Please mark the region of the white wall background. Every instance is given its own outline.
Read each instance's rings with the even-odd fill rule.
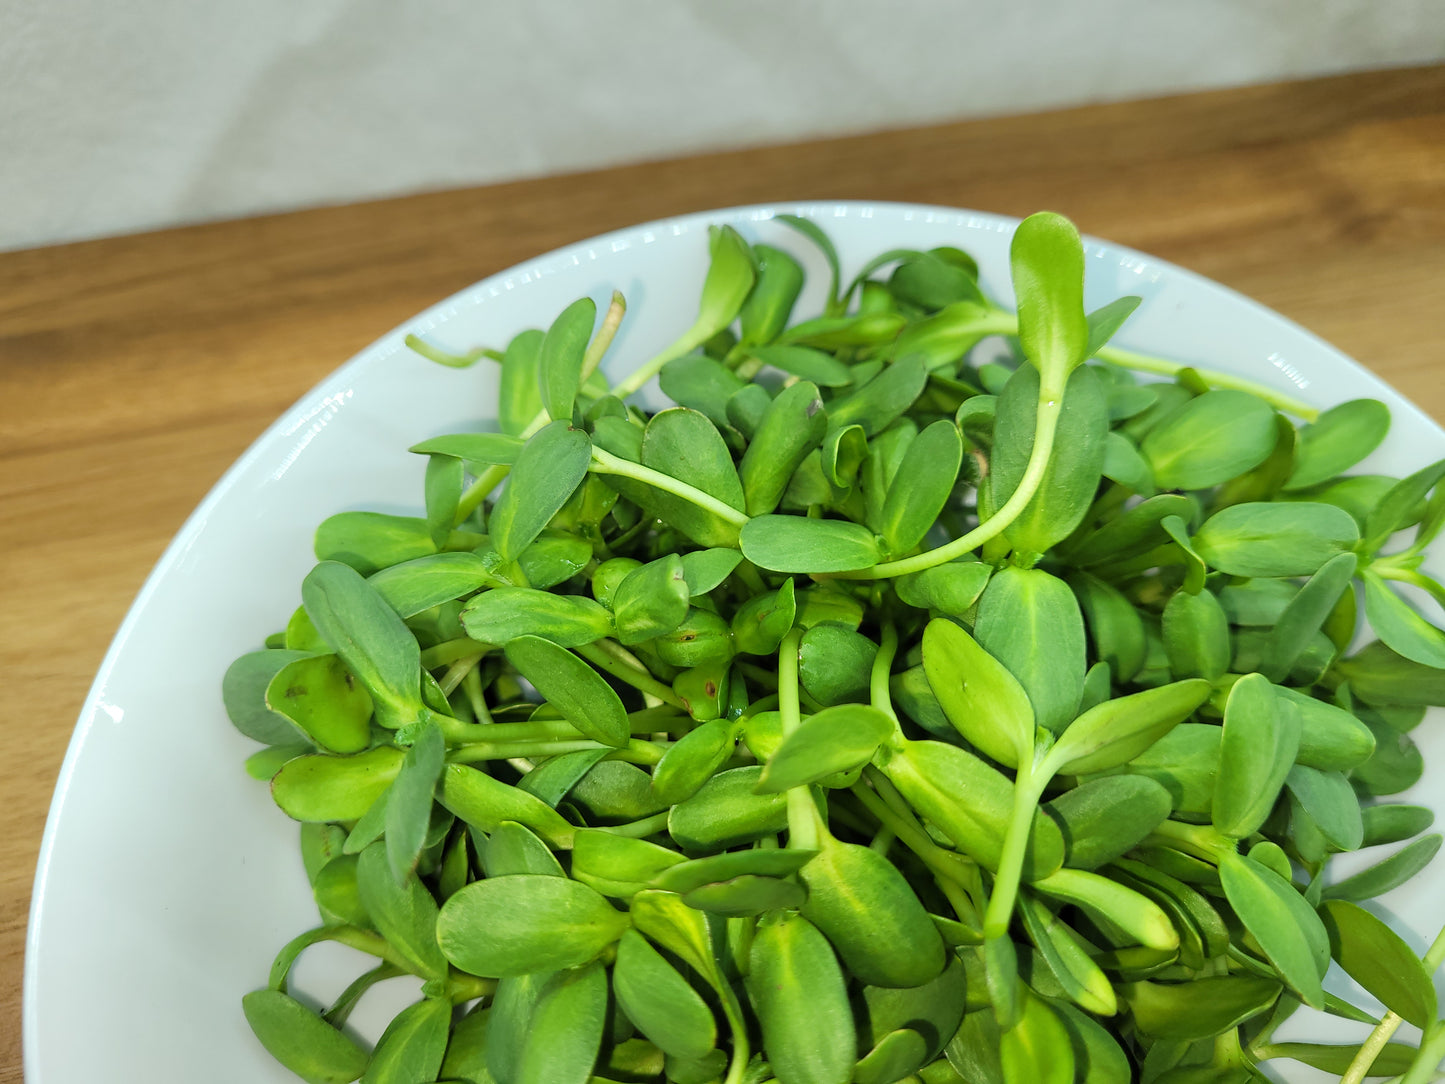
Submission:
[[[530,176],[687,152],[1437,59],[1445,55],[1445,2],[1438,0],[548,0],[0,0],[0,250],[210,219]]]

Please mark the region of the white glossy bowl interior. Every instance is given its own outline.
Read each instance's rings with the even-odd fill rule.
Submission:
[[[347,508],[414,513],[419,507],[424,464],[406,446],[433,434],[489,427],[495,416],[496,368],[484,363],[465,373],[441,369],[404,349],[403,334],[415,331],[452,350],[505,342],[523,327],[545,326],[564,305],[585,293],[604,304],[614,286],[625,293],[630,309],[606,368],[622,373],[668,343],[691,322],[706,265],[706,226],[721,222],[799,255],[809,274],[798,314],[819,312],[827,270],[810,243],[770,218],[785,211],[811,216],[833,236],[847,275],[884,248],[957,245],[977,257],[987,293],[1009,302],[1007,248],[1016,220],[981,213],[898,204],[814,203],[735,208],[638,226],[560,249],[478,283],[397,328],[339,368],[261,436],[198,507],[154,570],[114,640],[81,713],[55,792],[36,877],[27,945],[24,1032],[28,1084],[232,1084],[293,1083],[253,1039],[240,1013],[240,995],[263,984],[273,952],[317,919],[297,853],[296,830],[241,767],[254,745],[228,726],[218,693],[228,662],[283,625],[311,563],[311,532],[322,517]],[[1367,395],[1386,401],[1395,416],[1392,435],[1367,466],[1398,475],[1445,454],[1445,434],[1419,410],[1336,350],[1273,312],[1185,270],[1118,246],[1088,241],[1087,292],[1090,308],[1128,292],[1144,299],[1118,344],[1243,374],[1321,405]],[[1421,952],[1439,924],[1445,861],[1382,902]],[[300,990],[327,1001],[362,967],[352,950],[323,946],[310,950],[296,973]],[[353,1023],[370,1039],[413,991],[397,979],[362,1003]],[[1299,1019],[1288,1033],[1341,1042],[1353,1030]],[[1445,735],[1428,725],[1416,733],[1430,765],[1445,763]],[[1433,785],[1404,797],[1438,806]],[[1286,1080],[1326,1079],[1297,1071]]]

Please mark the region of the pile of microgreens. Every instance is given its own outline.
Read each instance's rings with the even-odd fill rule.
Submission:
[[[499,431],[427,439],[424,518],[346,511],[325,521],[287,628],[230,667],[223,692],[234,725],[268,746],[248,761],[300,832],[322,924],[287,945],[243,1008],[256,1036],[280,1062],[310,1082],[525,1084],[668,1081],[677,1084],[1013,1084],[1241,1082],[1262,1079],[1258,1063],[1289,1057],[1357,1082],[1369,1074],[1430,1081],[1445,1052],[1432,977],[1445,952],[1439,939],[1423,959],[1361,902],[1406,882],[1440,847],[1427,808],[1375,801],[1411,786],[1423,769],[1409,732],[1445,694],[1445,638],[1393,585],[1445,596],[1420,561],[1445,520],[1445,461],[1405,478],[1346,474],[1385,438],[1389,411],[1370,399],[1318,411],[1246,381],[1107,347],[1138,298],[1083,311],[1083,248],[1069,221],[1040,213],[1019,226],[1010,249],[1017,317],[983,297],[973,260],[955,248],[886,251],[842,289],[835,250],[811,221],[779,216],[822,248],[833,272],[824,314],[790,324],[803,273],[791,255],[716,228],[697,321],[673,346],[611,388],[597,368],[625,312],[619,296],[601,318],[588,297],[497,351],[453,357],[413,339],[415,349],[443,363],[500,362]],[[322,1013],[288,994],[289,969],[306,946],[339,941],[377,960]],[[423,982],[371,1051],[343,1030],[349,1013],[372,984],[405,974]],[[1301,1005],[1374,1027],[1348,1046],[1276,1042],[1275,1028]],[[1321,986],[1331,959],[1389,1010],[1380,1020]],[[1330,883],[1329,855],[1414,839],[1362,871]],[[649,414],[626,401],[656,375],[676,407]],[[1010,344],[1010,360],[975,364],[973,346],[993,335]],[[1388,1041],[1403,1020],[1423,1030],[1421,1048]],[[1354,653],[1360,599],[1377,641]]]

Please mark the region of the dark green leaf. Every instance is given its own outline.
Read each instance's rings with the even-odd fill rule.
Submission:
[[[1078,711],[1086,668],[1084,627],[1077,601],[1065,582],[1041,570],[1010,567],[994,575],[980,597],[974,634],[979,643],[1018,679],[1032,703],[1038,725],[1055,733],[1061,732]]]
[[[430,1084],[437,1079],[445,1054],[451,1025],[452,1007],[450,1000],[442,998],[427,998],[406,1008],[392,1020],[379,1040],[362,1080],[362,1084]]]
[[[1299,747],[1300,715],[1291,702],[1281,700],[1263,675],[1249,674],[1235,683],[1226,703],[1220,753],[1218,781],[1214,793],[1211,819],[1218,832],[1241,839],[1256,831],[1271,811]]]
[[[339,513],[325,520],[317,529],[314,542],[314,552],[319,561],[339,561],[354,568],[363,575],[369,575],[385,567],[434,553],[436,549],[424,519],[359,511]]]
[[[1322,413],[1315,422],[1301,429],[1295,467],[1286,488],[1293,490],[1303,489],[1329,480],[1361,461],[1382,442],[1389,430],[1390,414],[1388,407],[1376,400],[1360,399],[1340,404]]]
[[[288,1069],[311,1084],[346,1084],[357,1079],[367,1066],[368,1054],[352,1040],[300,1003],[277,990],[264,989],[244,995],[242,1005],[248,1023],[267,1051]]]
[[[385,814],[385,842],[387,859],[393,875],[400,884],[413,874],[425,842],[431,818],[434,792],[442,771],[446,748],[439,726],[432,724],[422,728],[404,758],[399,772],[389,792]]]
[[[764,515],[753,519],[741,530],[740,543],[744,556],[758,566],[777,572],[816,573],[851,571],[870,567],[878,562],[882,555],[874,534],[861,524],[842,520],[829,520],[781,515]]]
[[[521,1056],[507,1084],[585,1084],[592,1079],[607,1022],[608,982],[602,963],[592,963],[575,969],[559,971],[549,976],[537,992],[535,1005],[527,1022]]]
[[[1410,880],[1428,865],[1441,847],[1442,835],[1432,834],[1414,841],[1380,862],[1325,888],[1323,895],[1325,899],[1335,899],[1355,901],[1369,899],[1383,894]]]
[[[581,596],[563,595],[527,588],[503,587],[481,593],[467,603],[461,613],[461,621],[470,636],[480,642],[504,645],[521,636],[535,636],[544,638],[562,647],[581,646],[606,637],[612,632],[612,619],[607,610],[593,600]]]
[[[532,329],[521,332],[509,344],[502,360],[498,405],[499,424],[504,434],[519,437],[544,409],[540,388],[540,365],[541,347],[545,336],[541,330]]]
[[[1211,693],[1208,681],[1190,679],[1106,701],[1087,711],[1067,726],[1044,760],[1050,771],[1070,775],[1080,775],[1114,768],[1133,760],[1191,715]]]
[[[820,781],[836,773],[850,770],[869,762],[877,749],[896,730],[893,721],[878,709],[860,704],[840,704],[808,717],[784,739],[765,766],[756,788],[758,793],[771,794]]]
[[[464,465],[460,460],[444,455],[430,455],[425,473],[425,502],[429,535],[434,545],[439,549],[445,547],[453,529],[464,480]]]
[[[716,1023],[711,1011],[680,973],[637,932],[628,929],[618,944],[617,959],[613,974],[613,988],[620,1008],[639,1031],[671,1057],[689,1059],[703,1058],[715,1047],[717,1036]]]
[[[1023,687],[1008,669],[984,649],[963,629],[947,619],[935,619],[926,627],[922,643],[924,671],[933,692],[950,722],[970,743],[1004,766],[1013,767],[1032,761],[1035,724],[1033,708]]]
[[[836,625],[818,624],[804,632],[799,648],[799,677],[804,690],[817,701],[826,706],[865,699],[871,670],[878,648],[874,642],[861,634]]]
[[[586,433],[572,429],[568,420],[556,420],[536,432],[518,455],[506,487],[493,509],[490,521],[491,540],[504,561],[516,560],[572,495],[585,476],[590,459],[591,444]]]
[[[1264,462],[1275,448],[1277,438],[1272,407],[1254,395],[1234,390],[1212,390],[1177,407],[1152,428],[1140,446],[1159,487],[1171,489],[1205,489],[1235,478]]]
[[[1111,861],[1138,845],[1171,814],[1171,801],[1169,791],[1154,779],[1140,775],[1116,775],[1090,780],[1053,798],[1041,808],[1059,824],[1067,851],[1066,864],[1074,868],[1093,870]]]
[[[309,573],[302,585],[302,598],[313,625],[371,696],[378,723],[392,729],[414,720],[420,705],[420,651],[416,639],[384,598],[348,565],[324,560]]]
[[[1324,994],[1320,983],[1329,961],[1328,938],[1315,912],[1289,881],[1250,859],[1231,852],[1224,855],[1219,866],[1222,885],[1231,906],[1284,980],[1306,1005],[1322,1009]]]
[[[1108,430],[1107,400],[1102,382],[1092,369],[1082,367],[1068,377],[1054,440],[1059,453],[1052,456],[1035,495],[1005,531],[1005,537],[1021,554],[1042,554],[1073,533],[1089,510],[1100,482]],[[1041,378],[1035,368],[1024,365],[1013,374],[999,397],[990,478],[992,507],[1001,508],[1017,489],[1024,476],[1033,448]]]
[[[384,843],[373,843],[361,852],[357,868],[357,885],[362,903],[375,928],[416,973],[427,979],[445,979],[448,966],[437,943],[437,906],[430,892],[414,876],[399,884],[391,870]]]
[[[927,371],[921,358],[913,355],[890,364],[876,376],[847,395],[833,400],[828,405],[829,425],[836,430],[855,425],[861,427],[865,435],[870,437],[880,432],[912,405],[922,392],[927,380]]]
[[[926,427],[910,445],[887,491],[878,530],[892,555],[902,555],[916,547],[934,524],[952,492],[962,457],[962,443],[957,429],[951,421],[941,420]]]
[[[691,797],[673,807],[669,816],[668,829],[673,839],[685,850],[703,852],[727,849],[779,831],[787,824],[786,796],[782,795],[760,795],[755,791],[763,769],[757,765],[726,770],[713,776]]]
[[[1248,503],[1231,506],[1210,517],[1194,536],[1194,546],[1210,566],[1229,575],[1271,577],[1312,575],[1334,557],[1352,548],[1359,540],[1358,526],[1348,514],[1331,505],[1302,502],[1294,503]]]
[[[1390,588],[1379,575],[1367,569],[1363,575],[1366,616],[1373,630],[1387,646],[1411,661],[1438,669],[1445,669],[1445,633],[1425,619],[1403,598]]]
[[[310,658],[311,652],[287,650],[266,650],[243,654],[229,666],[222,680],[222,695],[228,717],[237,730],[256,741],[275,746],[291,746],[303,740],[303,735],[291,720],[271,709],[267,702],[267,690],[277,676],[288,666]]]
[[[492,832],[503,822],[514,821],[534,831],[555,846],[571,845],[574,827],[542,799],[519,787],[512,787],[474,768],[450,763],[443,771],[440,800],[445,807],[466,823],[485,832]]]
[[[751,948],[747,988],[763,1034],[763,1041],[773,1073],[788,1084],[847,1084],[852,1075],[856,1037],[843,974],[827,940],[812,924],[798,915],[786,915],[759,927]]]
[[[1434,985],[1416,953],[1388,925],[1371,913],[1351,903],[1336,899],[1325,902],[1319,910],[1329,935],[1332,956],[1349,975],[1389,1009],[1423,1030],[1436,1020],[1437,1000]]]
[[[771,403],[761,419],[738,468],[747,515],[756,516],[771,512],[777,507],[791,478],[806,456],[821,444],[827,427],[827,415],[815,384],[800,381],[783,390]]]
[[[449,552],[435,554],[404,562],[376,572],[367,581],[403,619],[412,617],[434,606],[470,595],[484,586],[495,582],[492,569],[483,557],[470,552]]]
[[[500,977],[577,967],[591,961],[616,940],[627,926],[626,916],[610,905],[602,895],[578,881],[551,876],[517,875],[479,881],[465,887],[446,901],[436,922],[436,939],[447,959],[464,971],[481,976]]]
[[[362,816],[391,784],[400,768],[405,753],[391,746],[379,746],[365,752],[350,756],[310,755],[297,757],[286,762],[271,781],[272,796],[281,809],[296,820],[311,822],[334,822],[354,820]]]
[[[799,264],[788,253],[768,245],[759,244],[752,247],[759,265],[758,278],[740,313],[740,343],[746,345],[771,342],[784,329],[803,285],[803,273]]]

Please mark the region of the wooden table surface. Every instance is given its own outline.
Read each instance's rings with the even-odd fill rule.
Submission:
[[[32,877],[51,792],[82,699],[122,616],[171,536],[228,465],[298,396],[371,340],[439,298],[520,260],[608,229],[699,209],[782,199],[861,198],[953,205],[1018,215],[1047,207],[1070,215],[1084,231],[1147,251],[1208,275],[1283,312],[1364,363],[1440,420],[1445,413],[1445,66],[1358,75],[752,150],[0,255],[0,683],[8,703],[0,778],[9,828],[0,841],[0,1084],[21,1081],[20,1020],[23,946]]]

